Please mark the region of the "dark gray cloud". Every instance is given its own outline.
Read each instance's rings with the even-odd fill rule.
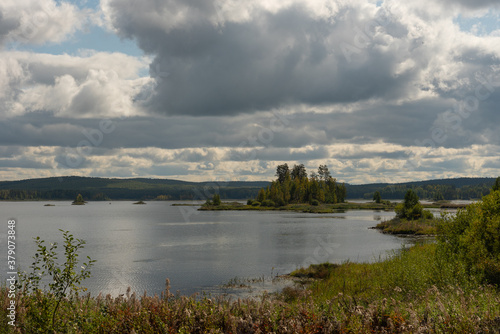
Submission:
[[[2,45],[9,34],[10,33],[15,30],[20,26],[20,22],[14,18],[10,17],[6,17],[1,8],[0,9],[0,45]]]
[[[344,6],[333,17],[319,18],[303,5],[292,5],[273,13],[257,7],[251,14],[250,19],[242,21],[226,21],[222,28],[213,24],[214,7],[207,1],[190,2],[172,1],[162,2],[148,1],[138,10],[133,10],[132,1],[112,1],[113,24],[123,36],[135,39],[143,50],[156,56],[151,66],[151,75],[156,77],[160,73],[168,73],[156,88],[156,95],[143,103],[147,108],[163,114],[202,115],[227,115],[291,105],[297,103],[319,104],[342,103],[369,99],[373,97],[392,98],[404,95],[419,68],[395,75],[395,66],[411,55],[413,39],[407,40],[408,29],[402,24],[394,21],[386,31],[376,20],[378,16],[367,12],[363,19],[359,8]],[[169,25],[168,21],[182,10],[194,18],[175,25]],[[398,40],[394,49],[384,48],[385,38]],[[362,30],[372,26],[374,37],[367,36]]]
[[[24,168],[35,169],[47,169],[52,168],[51,164],[44,163],[32,160],[26,157],[20,157],[22,158],[10,159],[0,159],[0,169],[9,168],[21,168],[26,169]]]
[[[460,4],[460,5],[470,9],[476,9],[492,7],[497,7],[500,5],[497,0],[445,0],[444,3],[451,5],[453,5]]]
[[[109,120],[108,131],[102,131],[101,124],[107,120],[95,118],[78,119],[57,117],[47,112],[32,113],[12,118],[0,125],[0,143],[12,145],[77,147],[82,141],[90,142],[94,148],[107,149],[153,147],[171,149],[206,147],[227,147],[256,149],[263,155],[261,147],[270,148],[274,147],[299,148],[309,145],[331,145],[343,143],[360,144],[381,142],[406,146],[428,146],[456,148],[467,147],[473,144],[499,144],[500,120],[495,108],[500,102],[497,95],[492,94],[490,98],[479,103],[477,110],[469,113],[454,111],[457,100],[432,98],[395,105],[380,103],[367,105],[350,112],[328,112],[300,111],[289,115],[278,113],[261,113],[231,117],[194,117],[184,116],[162,117],[148,116]],[[198,161],[204,153],[194,151],[181,158],[186,161]],[[326,153],[316,149],[315,154],[322,155]],[[300,160],[305,158],[298,156],[294,160]]]
[[[397,175],[401,180],[481,173],[494,173],[500,144],[500,55],[495,47],[496,38],[461,33],[452,18],[460,12],[464,14],[495,5],[490,1],[445,1],[428,9],[426,1],[401,2],[386,0],[379,7],[362,1],[332,2],[329,10],[312,1],[296,1],[289,5],[264,1],[247,2],[186,0],[110,0],[102,3],[107,19],[121,37],[133,39],[150,57],[150,78],[140,78],[138,73],[146,68],[143,60],[120,54],[84,53],[80,56],[31,54],[27,52],[4,52],[0,61],[0,168],[6,177],[51,170],[97,176],[172,176],[189,179],[208,179],[223,175],[271,179],[276,163],[304,163],[310,171],[325,162],[339,179],[364,183]],[[59,16],[53,15],[50,24],[33,37],[33,41],[57,41],[78,27],[67,26],[64,34],[53,34]],[[0,43],[19,27],[0,16]],[[411,171],[401,169],[407,160],[418,161],[417,167]],[[111,116],[111,126],[104,132],[101,123]],[[448,5],[450,14],[442,12]]]

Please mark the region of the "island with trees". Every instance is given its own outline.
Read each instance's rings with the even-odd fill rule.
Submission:
[[[337,212],[338,210],[355,209],[380,209],[385,210],[394,209],[395,204],[385,201],[380,200],[373,203],[352,203],[346,202],[347,193],[345,184],[337,182],[336,178],[332,177],[331,173],[326,165],[320,165],[317,171],[308,174],[303,164],[295,165],[291,168],[285,163],[276,167],[276,179],[271,182],[269,186],[260,189],[256,197],[247,201],[246,205],[238,202],[221,202],[219,194],[215,194],[211,202],[209,199],[205,204],[201,206],[200,210],[282,210],[317,213],[324,213]]]
[[[72,203],[72,205],[85,205],[86,202],[84,200],[81,194],[78,194],[76,198]]]

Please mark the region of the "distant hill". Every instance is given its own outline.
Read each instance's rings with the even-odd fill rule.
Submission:
[[[203,200],[212,196],[216,190],[223,198],[242,199],[255,197],[259,189],[267,186],[270,182],[243,182],[239,181],[223,182],[192,182],[164,179],[135,178],[131,179],[116,179],[87,177],[67,176],[13,181],[0,181],[0,200],[35,200],[39,199],[50,200],[65,200],[74,199],[79,192],[86,200],[121,200],[128,199],[132,200],[157,199],[182,200],[186,199]]]
[[[255,198],[259,190],[268,186],[270,182],[261,181],[253,182],[238,181],[224,182],[193,182],[165,179],[136,178],[128,179],[65,176],[14,181],[0,181],[0,200],[73,200],[79,192],[86,200],[147,200],[158,199],[181,200],[204,200],[212,196],[216,190],[223,199],[242,199]],[[374,191],[379,191],[383,199],[402,199],[409,188],[414,189],[420,198],[441,199],[471,199],[480,198],[488,193],[496,178],[455,178],[391,184],[387,183],[379,183],[359,185],[346,184],[348,199],[361,198],[372,199]]]
[[[374,192],[379,191],[383,199],[402,199],[409,188],[414,189],[420,198],[425,199],[445,199],[449,200],[458,199],[477,199],[489,194],[491,188],[495,181],[495,178],[454,178],[452,179],[441,179],[400,183],[391,184],[387,183],[379,183],[359,185],[346,185],[347,191],[347,198],[353,199],[358,198],[372,199]]]

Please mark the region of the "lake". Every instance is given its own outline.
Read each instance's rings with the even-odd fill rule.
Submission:
[[[134,205],[130,202],[91,202],[84,206],[73,206],[68,202],[46,202],[0,202],[0,213],[3,220],[0,231],[0,246],[5,255],[0,264],[0,275],[5,282],[7,253],[6,236],[8,219],[16,218],[16,262],[23,270],[27,270],[37,247],[32,239],[38,235],[47,242],[62,241],[62,235],[59,229],[69,230],[75,237],[84,239],[87,243],[80,259],[89,256],[97,261],[92,270],[92,277],[84,281],[84,285],[94,294],[101,292],[116,295],[124,293],[128,287],[141,294],[145,291],[150,295],[163,291],[166,277],[170,279],[172,290],[185,294],[212,290],[236,277],[245,278],[267,277],[288,273],[301,266],[328,261],[338,263],[346,261],[373,261],[385,256],[388,251],[398,249],[404,244],[412,244],[412,240],[383,234],[371,228],[379,221],[392,218],[395,213],[359,210],[333,214],[312,214],[272,211],[196,211],[197,207],[172,206],[173,202],[149,202],[145,205]],[[56,205],[46,208],[47,203]]]

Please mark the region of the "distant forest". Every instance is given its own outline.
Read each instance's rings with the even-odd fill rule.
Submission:
[[[242,181],[220,182],[188,182],[175,180],[138,178],[132,179],[113,179],[69,176],[48,178],[32,179],[17,181],[0,181],[0,200],[74,200],[78,194],[82,194],[85,201],[111,200],[202,200],[211,199],[214,193],[219,193],[222,199],[255,199],[262,188],[272,187],[272,182],[246,182]],[[456,179],[433,180],[395,184],[381,183],[377,184],[355,185],[345,184],[345,189],[341,184],[335,183],[335,192],[322,193],[332,198],[325,198],[324,202],[340,201],[344,199],[366,198],[371,200],[375,191],[379,191],[383,199],[402,199],[409,188],[413,189],[421,199],[444,199],[448,200],[459,199],[477,199],[488,194],[495,181],[495,178],[458,178]],[[312,175],[319,181],[324,180],[325,175]],[[292,196],[300,196],[298,192]],[[333,193],[337,198],[333,199]]]
[[[0,182],[0,200],[74,200],[79,193],[87,201],[128,200],[205,200],[212,197],[214,193],[219,193],[222,198],[243,199],[254,197],[261,187],[267,186],[270,182],[241,182],[237,181],[225,182],[191,182],[163,179],[149,179],[145,178],[125,179],[113,179],[69,176],[69,177],[33,179],[18,181],[6,181]]]
[[[347,185],[348,198],[357,198],[372,199],[375,192],[379,191],[381,195],[382,199],[403,199],[408,189],[412,189],[416,192],[420,199],[427,199],[436,201],[441,200],[462,200],[479,199],[490,193],[492,185],[495,183],[495,178],[457,178],[453,179],[445,179],[393,184],[381,184]]]

